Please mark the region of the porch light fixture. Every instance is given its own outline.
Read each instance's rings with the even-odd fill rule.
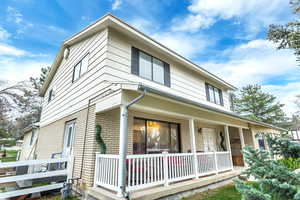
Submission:
[[[202,135],[202,128],[198,128],[198,131],[199,135]]]

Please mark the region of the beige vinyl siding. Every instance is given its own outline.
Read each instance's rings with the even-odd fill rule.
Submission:
[[[20,155],[20,160],[26,160],[31,151],[31,150],[33,146],[31,145],[30,144],[31,137],[32,135],[32,131],[27,131],[29,132],[26,132],[24,136],[23,141],[22,147]]]
[[[91,105],[89,111],[88,119],[88,123],[86,127],[87,113],[89,109],[86,108],[54,122],[45,126],[41,127],[39,137],[38,143],[36,151],[37,159],[49,159],[53,153],[58,153],[63,151],[63,143],[64,139],[65,127],[66,123],[71,120],[75,120],[76,123],[75,128],[75,139],[73,145],[73,154],[75,158],[74,164],[74,168],[73,177],[76,178],[80,177],[82,163],[84,166],[82,173],[82,178],[81,183],[88,186],[92,186],[93,180],[94,166],[96,146],[95,136],[95,132],[96,116],[94,110],[96,105]],[[84,148],[84,158],[82,157],[83,153]]]
[[[43,107],[41,121],[41,126],[48,124],[72,113],[78,111],[87,106],[89,99],[98,94],[104,86],[102,83],[106,80],[103,76],[103,68],[105,65],[107,46],[107,31],[104,30],[81,42],[70,47],[70,53],[67,60],[63,60],[54,77],[43,100]],[[88,53],[89,61],[88,71],[77,80],[72,83],[73,70],[74,66]],[[48,103],[48,91],[53,88],[54,90],[54,96],[52,101]]]
[[[173,61],[159,53],[139,44],[120,34],[113,30],[109,29],[108,51],[107,53],[108,59],[107,64],[110,68],[105,71],[112,76],[111,79],[115,81],[126,81],[141,82],[161,90],[172,93],[176,95],[184,97],[194,101],[202,103],[226,110],[230,110],[230,107],[228,97],[228,91],[227,91],[219,85],[215,84],[201,76],[194,71],[190,70],[185,67],[173,62]],[[170,64],[171,88],[165,86],[161,84],[155,83],[135,75],[131,74],[131,47],[133,46],[140,49]],[[217,105],[213,103],[207,101],[206,97],[205,84],[206,81],[214,85],[219,88],[223,90],[223,96],[224,106]]]

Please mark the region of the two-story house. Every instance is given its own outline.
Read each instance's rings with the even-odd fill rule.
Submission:
[[[96,199],[98,190],[108,192],[109,196],[124,197],[129,195],[133,198],[134,192],[156,187],[156,198],[199,187],[213,174],[213,181],[224,179],[224,174],[234,174],[234,166],[243,166],[242,148],[247,144],[259,148],[266,148],[262,137],[255,137],[259,132],[275,133],[281,130],[268,124],[247,119],[231,111],[229,94],[235,87],[213,74],[209,72],[117,18],[109,14],[63,42],[44,84],[41,93],[44,98],[37,145],[35,151],[38,159],[50,158],[52,154],[61,152],[65,156],[71,155],[75,157],[73,177],[79,178],[83,189],[91,188]],[[101,136],[106,146],[106,154],[101,154],[96,138],[96,125],[101,125]],[[193,180],[193,182],[176,188],[176,184]],[[157,187],[167,186],[163,190],[159,193]]]

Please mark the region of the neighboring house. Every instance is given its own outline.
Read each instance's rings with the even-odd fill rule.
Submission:
[[[39,131],[39,124],[37,123],[35,123],[27,127],[23,130],[24,134],[22,147],[21,152],[19,158],[19,160],[31,160],[36,158],[35,152],[37,144],[37,142]]]
[[[294,140],[299,141],[300,143],[300,127],[294,127],[292,128],[291,128],[289,132]]]
[[[43,86],[41,94],[44,98],[36,151],[37,159],[46,159],[51,157],[53,153],[61,153],[65,156],[71,155],[75,156],[73,178],[80,178],[80,184],[85,191],[92,191],[94,198],[101,194],[96,189],[107,188],[114,195],[121,197],[126,196],[126,192],[133,192],[143,188],[176,182],[233,169],[233,166],[243,166],[242,147],[246,145],[250,145],[256,148],[266,148],[262,138],[256,138],[257,133],[278,133],[281,129],[268,124],[247,119],[238,115],[230,110],[229,92],[236,89],[235,87],[183,57],[117,18],[109,14],[65,41],[59,51]],[[103,128],[101,134],[107,149],[106,155],[99,154],[100,148],[95,138],[97,123]],[[190,189],[200,186],[195,184],[179,190]],[[179,192],[174,187],[167,195]],[[208,179],[203,177],[199,181]],[[87,189],[94,186],[94,190]]]

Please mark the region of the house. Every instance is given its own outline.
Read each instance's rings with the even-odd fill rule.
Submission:
[[[75,35],[63,42],[42,88],[43,103],[37,145],[35,151],[37,159],[46,159],[57,153],[67,156],[74,156],[73,178],[79,178],[81,189],[98,199],[102,195],[119,198],[128,196],[138,198],[135,192],[142,191],[139,195],[144,195],[143,190],[155,187],[157,192],[150,198],[156,198],[181,192],[203,186],[203,180],[211,183],[235,176],[235,166],[243,166],[242,148],[247,145],[265,149],[264,139],[260,133],[278,133],[281,129],[268,124],[247,119],[230,110],[230,92],[237,88],[180,55],[112,15],[108,14]],[[99,153],[101,149],[96,140],[96,124],[101,126],[101,136],[106,146],[106,154]],[[178,188],[176,184],[186,184]]]
[[[37,141],[39,129],[39,123],[35,123],[27,127],[23,130],[24,134],[22,146],[22,149],[19,156],[19,160],[32,160],[36,158],[35,152],[37,144]]]

